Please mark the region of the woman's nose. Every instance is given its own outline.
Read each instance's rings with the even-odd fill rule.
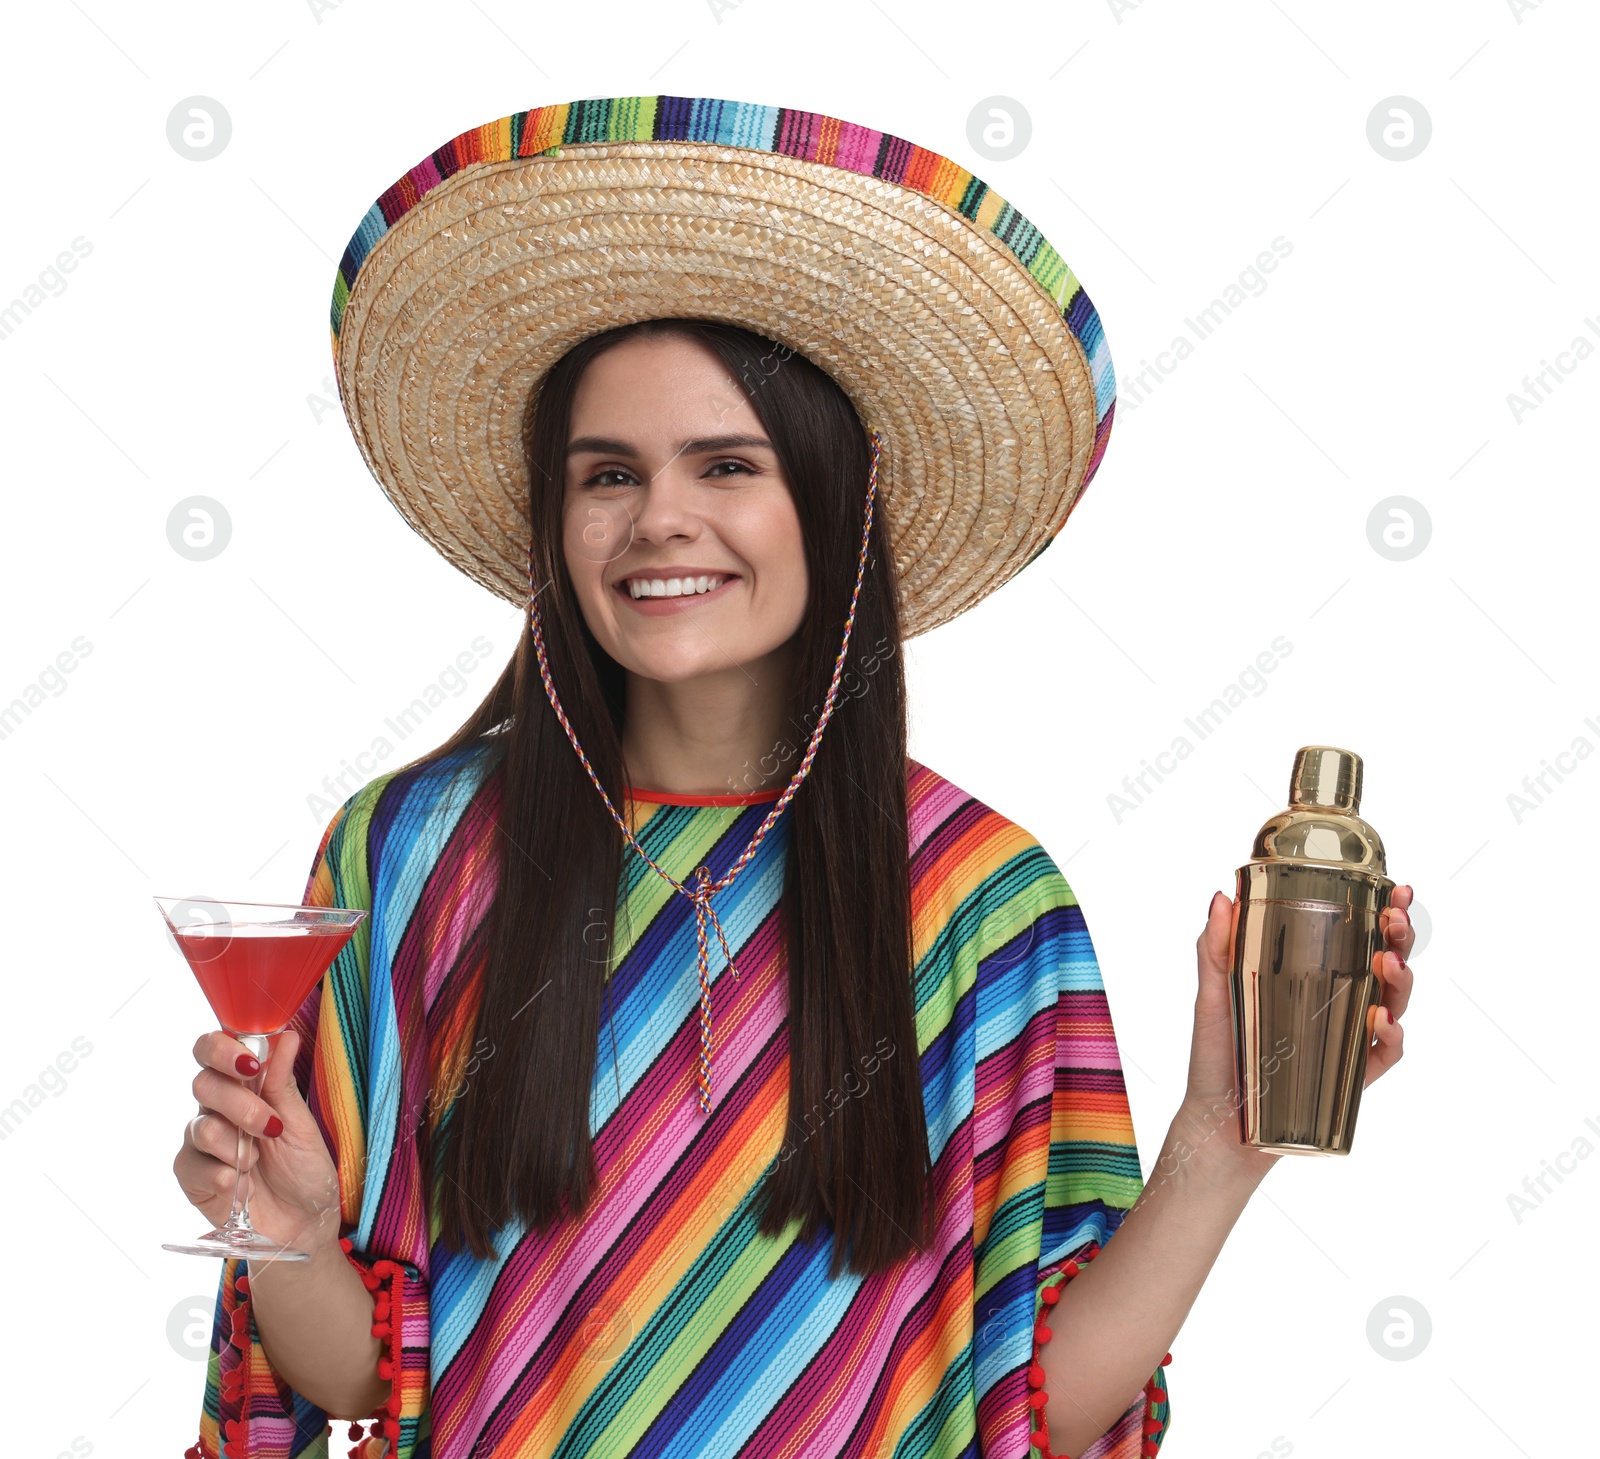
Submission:
[[[634,522],[634,537],[656,540],[693,533],[698,521],[694,511],[693,481],[681,460],[666,462],[645,478],[641,501]]]

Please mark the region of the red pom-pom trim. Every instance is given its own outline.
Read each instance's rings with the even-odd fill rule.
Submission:
[[[1101,1248],[1092,1242],[1078,1257],[1067,1262],[1052,1285],[1038,1293],[1039,1310],[1036,1316],[1033,1359],[1028,1371],[1028,1384],[1033,1391],[1028,1396],[1031,1429],[1030,1444],[1039,1451],[1040,1459],[1070,1459],[1050,1450],[1046,1415],[1047,1395],[1043,1385],[1044,1375],[1039,1359],[1044,1344],[1050,1341],[1052,1335],[1043,1312],[1057,1304],[1064,1284],[1080,1274],[1085,1265],[1097,1255]],[[1154,1416],[1155,1406],[1167,1398],[1167,1391],[1154,1376],[1143,1386],[1148,1409],[1142,1427],[1144,1437],[1141,1444],[1141,1455],[1148,1456],[1158,1453],[1159,1441],[1153,1437],[1164,1429],[1163,1421]],[[1172,1362],[1170,1351],[1158,1366],[1164,1367]]]
[[[372,1333],[386,1344],[377,1366],[378,1376],[391,1379],[391,1397],[369,1416],[372,1422],[371,1434],[395,1441],[399,1438],[401,1313],[403,1306],[404,1265],[384,1258],[367,1265],[354,1255],[352,1239],[342,1236],[338,1242],[347,1260],[361,1272],[364,1286],[375,1293]],[[242,1417],[227,1419],[222,1426],[220,1459],[237,1459],[248,1452],[250,1337],[250,1291],[248,1273],[240,1273],[235,1280],[236,1305],[230,1316],[229,1343],[240,1350],[240,1360],[222,1376],[221,1391],[229,1406],[237,1409]],[[352,1421],[347,1435],[357,1446],[351,1449],[349,1459],[359,1459],[364,1435],[360,1422]],[[210,1459],[202,1438],[184,1452],[184,1459]],[[333,1434],[332,1423],[327,1424],[327,1434]]]
[[[355,1255],[351,1238],[340,1238],[340,1244],[348,1261],[361,1273],[363,1285],[374,1294],[373,1322],[369,1331],[385,1345],[377,1363],[377,1375],[391,1382],[390,1398],[370,1415],[372,1437],[382,1436],[392,1442],[399,1439],[402,1322],[404,1271],[403,1264],[387,1259],[379,1259],[368,1265]],[[360,1438],[360,1429],[353,1423],[350,1436]],[[350,1451],[349,1459],[359,1459],[359,1447]]]

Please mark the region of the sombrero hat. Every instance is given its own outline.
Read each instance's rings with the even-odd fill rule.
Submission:
[[[367,465],[405,520],[460,570],[511,603],[527,603],[528,490],[521,442],[525,406],[547,370],[580,338],[624,323],[673,315],[715,318],[747,328],[801,353],[830,373],[883,441],[878,485],[900,585],[903,634],[912,637],[968,609],[1034,559],[1058,533],[1098,468],[1112,422],[1115,378],[1098,315],[1070,268],[1030,221],[962,165],[894,135],[818,113],[731,100],[654,96],[577,100],[516,113],[462,133],[412,167],[373,203],[342,255],[332,302],[333,347],[341,402]]]

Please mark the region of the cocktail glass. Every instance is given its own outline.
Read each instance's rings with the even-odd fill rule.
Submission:
[[[159,910],[222,1027],[254,1053],[263,1068],[246,1083],[251,1092],[259,1095],[275,1037],[281,1033],[363,919],[366,911],[298,905],[223,901],[202,897],[155,897]],[[188,1243],[163,1243],[163,1249],[188,1255],[309,1260],[310,1253],[267,1237],[251,1228],[243,1168],[254,1137],[241,1129],[237,1143],[234,1196],[228,1221]]]

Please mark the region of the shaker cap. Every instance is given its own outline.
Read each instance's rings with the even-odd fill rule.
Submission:
[[[1326,807],[1353,813],[1359,812],[1363,772],[1361,756],[1352,751],[1324,744],[1301,747],[1296,754],[1292,771],[1289,797],[1291,807]]]

